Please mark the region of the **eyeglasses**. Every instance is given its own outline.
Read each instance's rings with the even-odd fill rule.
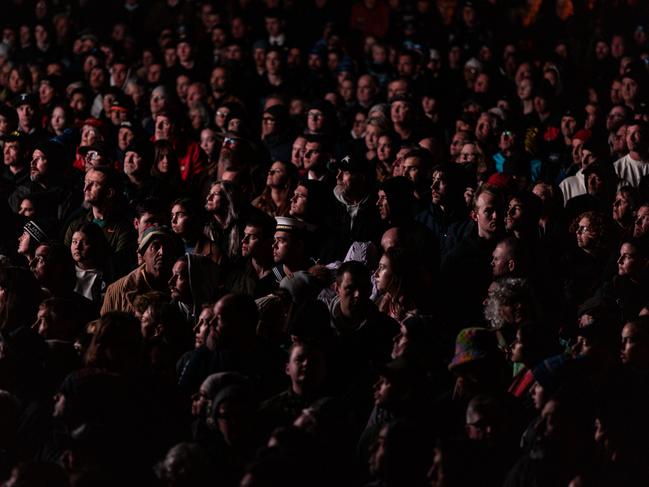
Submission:
[[[262,122],[267,123],[275,123],[275,118],[271,117],[263,117],[262,120]]]
[[[100,156],[98,152],[93,150],[91,150],[86,153],[85,160],[94,160],[99,158]]]
[[[590,233],[591,231],[591,227],[589,226],[578,226],[576,230],[576,233],[579,234],[586,233],[586,232]]]
[[[308,112],[307,116],[310,118],[314,119],[318,119],[323,118],[324,115],[322,113],[318,112]]]
[[[279,169],[272,169],[268,171],[269,175],[273,175],[277,173],[281,173],[283,171]]]

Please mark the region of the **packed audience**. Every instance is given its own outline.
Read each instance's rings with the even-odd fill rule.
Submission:
[[[550,1],[448,0],[121,0],[9,0],[3,9],[0,44],[0,223],[0,483],[9,486],[373,486],[649,486],[649,5],[639,0]]]

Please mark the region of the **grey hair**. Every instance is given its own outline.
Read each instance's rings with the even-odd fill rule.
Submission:
[[[181,487],[197,486],[206,485],[209,477],[209,459],[205,451],[196,444],[184,442],[171,447],[164,459],[154,467],[154,471],[158,479],[167,485]]]
[[[495,282],[495,288],[490,291],[487,300],[484,310],[484,316],[494,329],[500,328],[505,324],[500,311],[502,305],[509,304],[513,302],[520,302],[525,303],[529,301],[530,297],[530,288],[527,280],[522,278],[503,278]]]

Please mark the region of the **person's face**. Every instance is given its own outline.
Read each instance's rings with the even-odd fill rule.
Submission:
[[[605,195],[606,183],[598,174],[592,173],[587,176],[586,183],[588,194],[595,196],[601,195]]]
[[[156,116],[155,133],[155,140],[165,140],[169,139],[171,135],[172,123],[168,117],[164,116]]]
[[[625,110],[619,106],[614,106],[610,111],[607,117],[606,123],[606,127],[609,131],[614,129],[618,124],[622,123],[625,117]]]
[[[140,154],[134,151],[127,151],[125,155],[124,162],[124,173],[130,176],[137,176],[142,174],[144,167],[144,163],[143,159]]]
[[[192,395],[192,401],[191,412],[193,417],[200,418],[205,418],[209,411],[212,402],[205,389],[202,384],[198,392]]]
[[[521,333],[520,329],[517,330],[514,342],[510,345],[510,360],[515,363],[523,363],[525,359],[525,345],[522,339]]]
[[[457,159],[466,141],[463,134],[455,133],[452,139],[450,147],[450,154],[452,158]]]
[[[380,376],[378,380],[374,386],[374,402],[375,406],[382,407],[388,406],[392,403],[397,399],[397,392],[394,386],[390,380],[385,377]]]
[[[303,161],[302,159],[304,155],[306,144],[306,139],[302,137],[297,137],[294,142],[292,146],[291,159],[292,164],[299,168],[303,167]]]
[[[622,84],[620,80],[615,80],[611,83],[610,94],[611,103],[615,104],[619,104],[623,101],[622,96]]]
[[[269,74],[274,75],[278,73],[280,68],[281,61],[279,53],[276,51],[269,51],[266,55],[265,65],[267,70]]]
[[[383,255],[380,260],[379,265],[375,273],[376,287],[381,292],[386,292],[388,289],[393,278],[393,274],[391,262],[387,256]]]
[[[593,228],[591,227],[589,218],[585,217],[579,220],[577,231],[576,231],[577,245],[581,248],[586,249],[590,249],[595,246],[597,241],[597,237],[594,232]]]
[[[167,238],[159,238],[154,237],[149,244],[144,252],[143,259],[145,266],[145,270],[156,279],[168,279],[174,262],[173,243]]]
[[[73,260],[78,263],[83,263],[88,262],[91,257],[92,253],[92,247],[87,237],[83,232],[78,231],[73,234],[70,246],[70,250],[72,255]]]
[[[129,128],[125,127],[121,127],[118,132],[118,146],[120,150],[125,151],[127,147],[131,144],[134,139],[134,135],[133,131]]]
[[[572,155],[573,163],[580,166],[582,159],[582,149],[584,141],[580,139],[574,139],[571,141],[572,151]]]
[[[475,134],[477,139],[481,141],[485,141],[489,138],[492,133],[489,116],[483,113],[479,118],[476,125]]]
[[[459,154],[458,161],[462,164],[476,163],[479,154],[475,144],[468,143],[463,145],[461,150]]]
[[[575,132],[577,127],[577,123],[573,116],[564,116],[561,120],[561,129],[562,133],[565,137],[569,138],[573,136]]]
[[[356,95],[359,102],[363,105],[367,105],[370,101],[374,93],[374,85],[371,79],[367,76],[361,76],[358,82]]]
[[[187,262],[180,260],[173,265],[171,277],[168,282],[171,296],[171,298],[177,301],[187,302],[191,302],[191,294]]]
[[[280,34],[281,28],[281,24],[279,19],[275,17],[266,17],[265,20],[265,26],[266,30],[270,36],[276,36]]]
[[[47,82],[42,82],[39,87],[39,100],[42,105],[45,105],[51,101],[54,97],[55,91],[51,84]]]
[[[47,338],[48,334],[48,331],[52,326],[55,319],[54,315],[48,307],[41,305],[37,314],[37,318],[35,322],[32,326],[32,329],[38,333],[42,338]]]
[[[387,95],[387,99],[390,100],[394,97],[398,95],[405,95],[407,92],[407,84],[404,80],[400,79],[390,82],[388,85]]]
[[[211,187],[210,191],[207,196],[206,204],[205,206],[207,211],[213,213],[220,211],[222,208],[223,201],[222,200],[222,189],[220,184],[216,184]]]
[[[618,275],[632,277],[639,276],[646,269],[647,265],[646,259],[643,259],[639,254],[637,250],[632,244],[624,243],[620,249],[620,255],[617,261],[618,267]]]
[[[636,238],[645,237],[643,236],[649,235],[649,206],[646,205],[639,208],[636,214],[634,225],[634,229],[633,236]]]
[[[33,181],[40,181],[45,178],[48,172],[48,162],[46,157],[44,153],[38,149],[33,151],[32,159],[30,165],[30,179]]]
[[[150,100],[150,110],[153,115],[157,114],[159,112],[165,108],[167,99],[165,95],[159,90],[154,90],[151,95]]]
[[[354,118],[354,122],[352,127],[352,131],[355,137],[358,138],[363,137],[366,130],[367,124],[366,126],[367,118],[364,113],[359,112],[355,114]]]
[[[184,63],[190,61],[192,53],[191,45],[187,42],[181,42],[177,44],[176,52],[177,56],[180,62]]]
[[[286,373],[291,380],[292,384],[318,386],[323,382],[325,375],[324,356],[320,351],[310,350],[298,345],[293,347],[286,368]]]
[[[647,336],[636,326],[627,322],[622,331],[622,347],[620,357],[623,363],[631,366],[638,367],[644,370],[648,362],[649,352],[649,341]]]
[[[396,101],[391,104],[390,110],[390,114],[392,122],[396,124],[400,124],[409,121],[412,111],[410,104],[404,101]]]
[[[272,164],[267,176],[266,185],[270,187],[279,188],[286,187],[287,183],[287,172],[285,167],[283,163],[279,162],[276,162]]]
[[[36,250],[33,258],[30,263],[30,269],[39,282],[43,282],[50,272],[51,271],[50,258],[50,248],[46,245],[40,245]]]
[[[291,216],[303,218],[306,214],[307,210],[308,196],[308,190],[306,187],[299,185],[295,190],[293,195],[290,201],[290,214]]]
[[[212,129],[202,129],[201,132],[201,147],[205,152],[207,154],[214,154],[216,147],[216,135]]]
[[[28,232],[24,231],[18,239],[17,254],[25,256],[29,258],[30,250],[29,250],[31,242],[31,237]]]
[[[341,97],[346,103],[350,103],[353,99],[354,93],[354,84],[352,80],[348,79],[344,79],[344,80],[340,82],[338,92]]]
[[[322,166],[324,163],[324,155],[322,151],[321,144],[318,142],[307,142],[305,148],[304,159],[303,157],[304,164],[304,168],[308,171],[314,168]]]
[[[409,157],[404,160],[402,169],[403,171],[403,175],[412,181],[413,183],[418,184],[423,180],[425,176],[423,173],[421,160],[417,157]]]
[[[325,122],[325,118],[323,112],[319,110],[315,109],[310,109],[307,114],[307,126],[310,132],[317,133],[322,131],[324,127]]]
[[[534,405],[535,409],[540,411],[543,407],[546,401],[544,388],[538,382],[533,385],[532,390],[532,398]]]
[[[100,172],[91,170],[86,173],[84,180],[84,201],[92,205],[97,205],[103,203],[107,197],[106,182],[106,176]]]
[[[440,171],[434,171],[432,176],[431,191],[431,197],[433,204],[439,205],[442,204],[447,192],[447,184],[446,177],[444,173]]]
[[[370,283],[360,282],[354,277],[350,273],[346,272],[337,286],[337,294],[340,300],[340,310],[344,317],[359,317],[365,312],[366,304],[370,294]]]
[[[64,109],[60,107],[56,107],[53,111],[50,119],[50,123],[52,128],[56,133],[60,133],[65,129],[66,123],[66,117]]]
[[[613,218],[617,223],[625,222],[632,218],[632,214],[631,203],[626,193],[618,192],[613,203]]]
[[[187,92],[190,84],[190,80],[187,76],[181,75],[176,80],[176,92],[180,100],[186,101],[187,96]]]
[[[264,242],[262,229],[255,226],[247,225],[244,229],[244,233],[241,245],[241,252],[243,257],[254,257],[258,256],[263,252]]]
[[[643,147],[642,133],[639,125],[628,125],[626,133],[626,142],[627,146],[630,151],[638,151]]]
[[[368,124],[366,128],[364,139],[365,139],[365,145],[367,149],[373,151],[377,149],[378,142],[378,138],[381,132],[380,128],[373,124]]]
[[[214,318],[213,307],[205,307],[201,312],[199,316],[198,322],[194,328],[195,338],[195,348],[198,348],[204,344],[205,344],[210,327],[210,324]]]
[[[506,246],[502,244],[498,244],[494,250],[492,254],[492,259],[491,263],[492,269],[492,274],[494,278],[498,278],[507,276],[510,271],[510,258],[508,250]]]
[[[613,139],[612,150],[617,154],[624,154],[628,152],[627,141],[626,143],[627,125],[622,125],[617,130]]]
[[[484,73],[480,73],[477,77],[474,86],[474,92],[479,93],[488,93],[490,88],[490,79],[488,74]]]
[[[496,197],[489,193],[481,193],[476,202],[476,207],[472,212],[472,217],[476,222],[481,233],[487,235],[492,235],[497,232],[499,225],[500,210],[498,207],[498,202]]]
[[[505,227],[507,231],[511,231],[515,230],[520,229],[524,222],[524,207],[522,201],[517,198],[512,198],[509,203],[505,219]]]
[[[376,203],[379,213],[381,219],[387,222],[390,218],[390,210],[388,201],[386,193],[382,190],[379,190],[378,193],[377,203]]]
[[[25,88],[25,81],[17,70],[12,70],[9,76],[9,89],[14,93],[18,93],[22,92]]]
[[[30,105],[26,104],[22,104],[17,108],[17,112],[20,125],[24,127],[31,127],[32,122],[34,118],[35,112],[34,108]]]
[[[639,87],[637,82],[630,78],[626,77],[622,79],[621,95],[625,102],[632,102],[636,100],[638,95]]]
[[[18,214],[27,218],[33,218],[36,212],[33,202],[29,199],[22,199],[18,213]]]
[[[291,257],[295,250],[296,243],[294,240],[294,236],[288,232],[282,231],[276,231],[274,237],[274,241],[272,246],[274,262],[278,264],[286,262]]]
[[[21,161],[19,160],[20,156],[20,143],[18,142],[8,141],[10,142],[5,142],[3,149],[4,161],[5,165],[9,166],[14,165],[18,165]]]
[[[382,162],[387,163],[391,162],[394,153],[394,149],[391,141],[388,136],[380,136],[378,139],[377,151],[377,155],[378,159]]]
[[[80,147],[83,147],[93,145],[97,141],[98,137],[98,133],[96,128],[88,125],[83,125],[81,135]]]

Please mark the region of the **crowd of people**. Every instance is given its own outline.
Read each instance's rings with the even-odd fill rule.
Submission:
[[[152,486],[507,486],[562,487],[649,485],[649,5],[639,0],[355,0],[121,0],[7,0],[3,6],[0,54],[0,483],[13,487]]]

